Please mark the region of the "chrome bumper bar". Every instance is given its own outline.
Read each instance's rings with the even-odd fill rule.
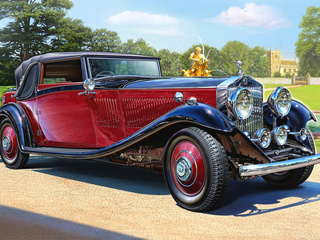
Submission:
[[[308,166],[318,164],[320,163],[320,154],[316,154],[318,155],[314,155],[290,160],[276,162],[264,164],[248,165],[240,166],[239,171],[241,177],[260,176],[269,174],[274,173],[286,171],[299,168]]]

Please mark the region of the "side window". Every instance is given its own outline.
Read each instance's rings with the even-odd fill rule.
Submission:
[[[34,90],[36,81],[37,79],[38,68],[37,65],[34,65],[29,71],[29,72],[26,79],[24,81],[24,85],[21,92],[19,96],[19,98],[25,98],[30,96]]]
[[[66,61],[51,63],[45,63],[44,66],[43,80],[42,83],[45,84],[51,84],[69,82],[82,82],[81,64],[80,60],[72,60],[70,61]]]

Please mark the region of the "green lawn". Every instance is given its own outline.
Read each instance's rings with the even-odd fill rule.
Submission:
[[[318,141],[315,141],[315,145],[316,145],[317,152],[320,152],[320,140],[316,140]]]
[[[320,85],[306,85],[304,86],[292,88],[288,88],[291,93],[293,98],[298,100],[303,103],[307,106],[312,110],[319,110],[320,112],[320,100],[319,102],[320,96]],[[271,94],[272,90],[270,90],[264,92],[264,99],[266,100],[269,95]],[[267,88],[268,85],[265,85],[265,88]]]
[[[14,88],[16,86],[0,86],[0,107],[2,104],[2,97],[3,93],[8,92],[6,91],[11,91],[10,88]]]

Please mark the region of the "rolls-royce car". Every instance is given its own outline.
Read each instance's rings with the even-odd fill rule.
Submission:
[[[320,154],[316,155],[314,141],[306,125],[309,120],[317,121],[314,114],[302,103],[293,99],[288,89],[279,86],[263,103],[263,85],[240,70],[237,76],[201,77],[163,77],[161,73],[160,59],[156,57],[125,54],[93,52],[73,52],[71,53],[50,53],[37,56],[25,61],[15,70],[16,90],[4,94],[2,98],[3,105],[0,109],[0,146],[2,162],[9,168],[16,169],[26,167],[30,154],[77,159],[96,160],[143,168],[162,173],[172,196],[180,207],[193,211],[208,211],[218,207],[223,200],[229,180],[243,181],[262,176],[266,182],[276,187],[285,188],[294,187],[306,181],[313,169],[313,165],[320,163]]]

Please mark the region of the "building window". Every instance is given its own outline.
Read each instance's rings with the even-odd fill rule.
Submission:
[[[290,74],[291,73],[291,69],[289,69]]]
[[[286,72],[286,69],[284,69],[284,72]]]
[[[275,60],[278,60],[278,56],[276,54],[275,56]]]

